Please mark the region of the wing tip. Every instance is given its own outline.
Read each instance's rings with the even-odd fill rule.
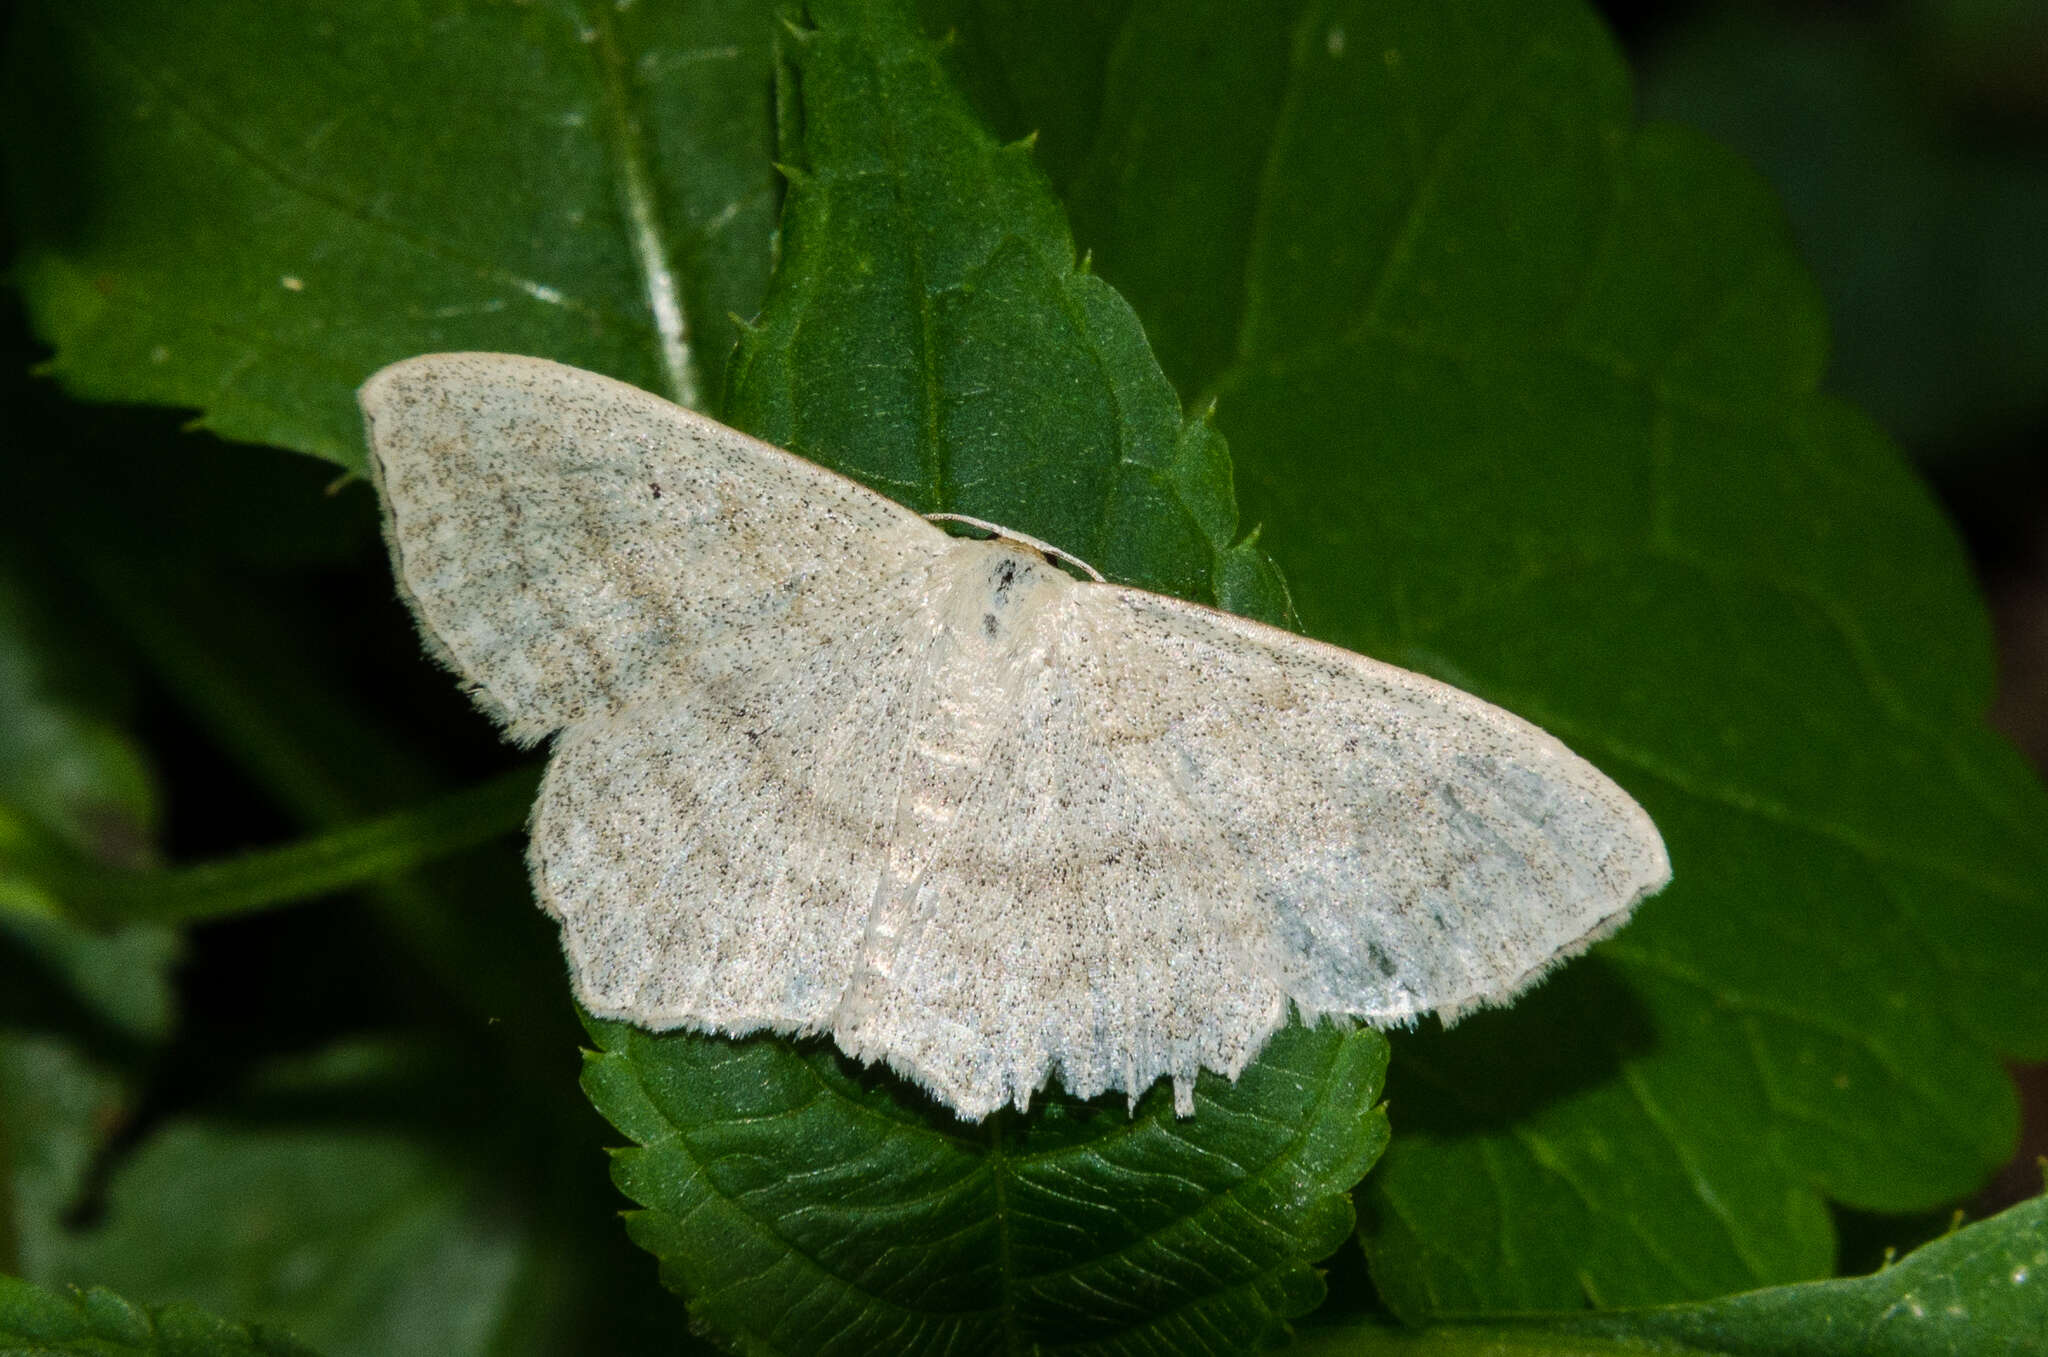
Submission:
[[[1602,915],[1589,926],[1503,984],[1434,1008],[1434,1014],[1446,1028],[1480,1010],[1508,1006],[1559,968],[1621,930],[1632,918],[1642,902],[1668,885],[1673,876],[1663,844],[1653,827],[1648,843],[1655,849],[1641,865],[1649,869],[1635,874],[1633,886],[1619,905]]]

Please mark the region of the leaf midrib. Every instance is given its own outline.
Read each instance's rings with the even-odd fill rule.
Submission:
[[[909,207],[903,188],[909,177],[896,119],[883,118],[884,129],[882,151],[887,167],[886,175],[906,245],[912,308],[916,316],[921,409],[917,427],[921,443],[919,461],[929,469],[930,482],[924,491],[935,513],[954,509],[948,484],[947,445],[941,425],[941,401],[936,356],[937,316],[923,234]],[[886,91],[889,83],[883,61],[871,60],[869,69],[878,91]]]
[[[630,245],[641,276],[669,398],[691,409],[701,408],[702,396],[695,377],[682,291],[669,257],[667,228],[657,197],[645,131],[627,87],[624,59],[619,47],[611,6],[600,0],[584,0],[580,7],[585,25],[596,36],[592,45],[600,95],[606,110],[605,126]]]
[[[995,1316],[1004,1334],[1004,1352],[1015,1357],[1042,1347],[1025,1341],[1018,1319],[1017,1283],[1007,1188],[1016,1164],[1098,1151],[1101,1145],[1128,1135],[1141,1125],[1135,1118],[1105,1138],[1014,1157],[1003,1135],[1004,1116],[991,1117],[985,1136],[979,1143],[956,1135],[945,1138],[969,1153],[982,1152],[971,1173],[989,1175],[998,1235],[999,1302],[990,1308],[952,1311],[923,1311],[880,1295],[833,1270],[748,1205],[744,1197],[721,1190],[705,1171],[717,1158],[699,1152],[689,1128],[670,1123],[666,1134],[641,1146],[644,1153],[669,1144],[687,1157],[704,1191],[742,1214],[749,1223],[826,1280],[863,1300],[910,1318],[960,1321],[976,1316]],[[1031,1276],[1033,1284],[1074,1273],[1158,1240],[1165,1233],[1238,1198],[1241,1191],[1298,1159],[1313,1129],[1329,1115],[1337,1081],[1324,1078],[1313,1107],[1306,1111],[1287,1142],[1232,1185],[1213,1195],[1194,1212],[1177,1217],[1129,1242],[1113,1254]],[[893,1131],[903,1131],[903,1123],[838,1090],[806,1061],[815,1089],[812,1099],[774,1116],[792,1115],[819,1099],[828,1099],[861,1118],[882,1121]],[[1284,1257],[1231,1290],[1239,1293],[1306,1260]],[[607,1051],[606,1058],[625,1062],[641,1092],[658,1109],[636,1065],[624,1051]],[[1202,1295],[1152,1317],[1152,1323],[1216,1297]],[[1334,1053],[1331,1070],[1348,1062],[1346,1047]],[[1226,1110],[1211,1106],[1212,1115]]]

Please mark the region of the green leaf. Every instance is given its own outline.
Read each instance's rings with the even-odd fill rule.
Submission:
[[[1404,1136],[1368,1199],[1377,1277],[1402,1311],[1690,1296],[1826,1271],[1832,1244],[1822,1194],[1877,1208],[1919,1207],[1962,1193],[2009,1142],[2013,1109],[1993,1053],[2048,1051],[2042,800],[2018,762],[1977,728],[1990,673],[1982,620],[1950,536],[1890,449],[1850,412],[1814,394],[1825,327],[1755,181],[1697,138],[1631,123],[1620,65],[1581,4],[1414,0],[1245,12],[1237,5],[1011,7],[989,0],[962,41],[1016,40],[1019,53],[960,50],[957,65],[1001,77],[1006,133],[1039,128],[1082,244],[1133,305],[1182,390],[1215,393],[1255,510],[1319,634],[1449,677],[1550,724],[1641,794],[1670,835],[1680,882],[1623,936],[1513,1010],[1405,1042],[1393,1102]],[[636,25],[698,22],[698,7],[213,7],[100,2],[20,6],[7,134],[25,293],[73,391],[197,405],[224,432],[357,459],[350,387],[383,359],[430,347],[529,348],[674,390],[646,286],[692,231],[732,253],[678,268],[699,383],[717,390],[717,311],[764,296],[774,184],[766,165],[768,26],[665,46]],[[1277,617],[1278,579],[1238,537],[1219,440],[1193,437],[1112,294],[1084,278],[1021,150],[1003,155],[962,118],[926,59],[887,88],[909,136],[816,146],[803,124],[819,73],[794,52],[783,157],[819,187],[791,204],[781,291],[732,388],[745,420],[927,508],[963,506],[1065,544],[1117,574]],[[118,591],[198,705],[239,700],[202,644],[223,580],[159,600],[144,586]],[[355,763],[311,760],[248,721],[250,761],[296,805],[334,805],[318,775],[380,786]],[[677,155],[613,154],[707,122],[698,99],[733,116]],[[346,704],[331,691],[278,681],[270,709],[323,715]],[[548,121],[582,107],[651,110],[594,132]],[[438,950],[470,977],[499,976],[468,937]],[[285,673],[290,638],[267,630],[246,643]],[[1140,507],[1124,549],[1105,525],[1127,492]],[[662,204],[651,253],[631,204]],[[1072,438],[1073,465],[1034,462]]]
[[[9,827],[8,840],[35,834],[60,849],[99,862],[135,867],[148,859],[155,827],[156,799],[152,778],[139,748],[110,718],[75,699],[73,692],[85,686],[77,672],[94,662],[85,655],[71,653],[36,603],[11,561],[0,565],[0,821]]]
[[[1254,547],[1239,541],[1228,451],[1204,418],[1186,419],[1123,298],[1078,264],[1061,211],[1024,142],[1000,146],[970,114],[921,40],[887,5],[815,5],[816,28],[793,40],[782,118],[792,181],[783,217],[783,255],[760,320],[742,337],[727,412],[737,424],[923,511],[965,514],[1036,535],[1084,558],[1110,577],[1188,598],[1230,601],[1281,619],[1285,593]]]
[[[1767,1289],[1697,1304],[1573,1316],[1442,1324],[1423,1331],[1399,1332],[1375,1326],[1321,1328],[1291,1350],[1305,1357],[1483,1357],[1565,1357],[1569,1354],[1693,1353],[1745,1357],[2014,1357],[2040,1353],[2048,1336],[2048,1198],[2037,1198],[1922,1247],[1903,1260],[1869,1276]]]
[[[0,975],[11,979],[0,1002],[0,1025],[49,1018],[52,997],[29,988],[45,982],[62,990],[57,1006],[84,1006],[92,1017],[136,1036],[162,1036],[170,1022],[170,997],[162,976],[176,943],[167,933],[146,927],[100,936],[65,926],[62,905],[46,889],[48,870],[58,865],[113,870],[140,868],[152,859],[157,811],[155,787],[142,752],[111,717],[80,697],[93,689],[92,670],[103,660],[60,629],[24,582],[30,575],[0,561]]]
[[[188,5],[131,0],[20,5],[8,120],[20,281],[39,333],[58,350],[50,368],[77,396],[197,407],[199,424],[227,437],[297,448],[356,469],[364,454],[352,390],[378,365],[416,352],[470,348],[532,351],[614,374],[687,401],[719,387],[732,312],[751,313],[762,295],[775,202],[766,99],[773,6],[620,6],[564,0],[528,5],[354,3]]]
[[[171,931],[146,924],[91,931],[68,920],[47,889],[44,868],[131,871],[151,858],[157,797],[142,752],[92,694],[106,691],[105,659],[54,620],[60,610],[44,606],[24,583],[33,576],[0,565],[0,1271],[34,1270],[48,1254],[61,1221],[83,1193],[91,1163],[125,1116],[132,1083],[113,1067],[168,1037],[175,1017],[170,973],[181,949]]]
[[[1772,182],[1835,320],[1830,382],[1920,455],[1945,451],[1944,444],[2022,431],[2048,400],[2048,272],[2040,266],[2039,223],[2048,219],[2048,147],[1972,129],[1955,80],[1925,78],[1943,36],[1987,46],[1956,64],[1955,74],[1995,83],[1999,46],[2016,61],[2048,31],[2048,14],[2030,3],[1999,17],[1994,6],[1942,6],[1889,23],[1843,14],[1799,17],[1769,10],[1708,12],[1660,37],[1644,64],[1642,104],[1650,114],[1700,127],[1754,161]],[[1943,35],[1943,27],[1978,24],[1981,33]]]
[[[46,1035],[0,1033],[0,1174],[0,1256],[6,1270],[42,1276],[60,1242],[61,1223],[85,1192],[91,1167],[112,1129],[124,1120],[128,1092],[120,1078],[83,1056],[73,1045]]]
[[[35,914],[12,915],[0,909],[0,1027],[47,1028],[90,1033],[97,1040],[126,1044],[156,1042],[168,1035],[175,1021],[175,1006],[169,973],[183,950],[176,933],[153,924],[133,924],[102,931]],[[37,908],[54,909],[55,904],[37,888]]]
[[[228,1323],[182,1303],[150,1310],[133,1304],[100,1287],[66,1297],[49,1293],[15,1277],[0,1276],[0,1343],[11,1356],[36,1357],[76,1354],[80,1357],[302,1357],[314,1357],[314,1352],[282,1332]]]
[[[536,1246],[492,1193],[454,1158],[405,1135],[364,1129],[238,1125],[190,1119],[162,1126],[122,1165],[110,1183],[104,1221],[90,1230],[60,1237],[36,1278],[50,1283],[103,1284],[152,1303],[186,1300],[214,1311],[285,1326],[331,1353],[452,1356],[547,1351],[542,1315]]]
[[[1675,127],[1634,125],[1625,73],[1608,37],[1575,0],[1300,4],[1288,29],[1229,5],[1133,7],[1110,50],[1098,127],[1069,181],[1084,245],[1154,327],[1177,378],[1216,393],[1249,519],[1261,521],[1312,634],[1452,680],[1543,724],[1613,774],[1652,811],[1671,847],[1677,881],[1613,941],[1510,1011],[1398,1041],[1390,1097],[1398,1138],[1363,1201],[1376,1281],[1401,1314],[1690,1298],[1827,1273],[1834,1248],[1825,1197],[1884,1212],[1921,1209],[1964,1195],[2011,1151],[2017,1114],[1998,1056],[2048,1052],[2048,808],[2032,775],[1981,723],[1991,679],[1987,625],[1953,534],[1893,450],[1861,416],[1818,393],[1825,320],[1763,185],[1725,152]],[[1010,84],[1030,126],[1029,80]]]
[[[583,1085],[594,1103],[640,1147],[616,1152],[614,1179],[644,1209],[627,1217],[633,1238],[661,1259],[664,1282],[691,1296],[695,1316],[751,1353],[1019,1351],[1041,1345],[1079,1353],[1250,1351],[1321,1300],[1324,1287],[1310,1264],[1345,1238],[1353,1217],[1342,1190],[1365,1172],[1386,1141],[1385,1116],[1375,1108],[1387,1047],[1375,1033],[1285,1028],[1235,1085],[1203,1073],[1192,1120],[1173,1116],[1170,1090],[1157,1087],[1131,1112],[1118,1097],[1085,1104],[1052,1096],[1029,1118],[1005,1111],[974,1127],[959,1122],[886,1074],[860,1069],[821,1043],[649,1034],[622,1024],[588,1021],[601,1050],[589,1056]]]
[[[1384,1044],[1375,1033],[1288,1029],[1234,1085],[1205,1076],[1192,1121],[1176,1121],[1162,1089],[1131,1112],[1114,1099],[1087,1105],[1049,1094],[1036,1114],[968,1127],[885,1073],[851,1077],[839,1056],[767,1037],[740,1042],[592,1023],[603,1048],[585,1078],[593,1103],[644,1149],[620,1155],[619,1186],[646,1207],[631,1228],[703,1320],[750,1350],[945,1350],[1044,1343],[1100,1351],[1245,1351],[1322,1299],[1311,1264],[1350,1228],[1345,1192],[1384,1144],[1377,1094]],[[887,3],[814,3],[811,27],[792,37],[783,87],[784,159],[791,172],[780,269],[736,362],[729,410],[740,423],[921,509],[972,514],[1048,538],[1119,578],[1279,614],[1285,594],[1254,546],[1237,541],[1226,448],[1202,420],[1185,420],[1122,299],[1077,265],[1062,219],[1024,145],[1001,146],[966,114],[929,47]]]
[[[564,1351],[695,1353],[682,1307],[655,1287],[619,1226],[594,1169],[601,1123],[584,1107],[570,1139],[495,1082],[475,1040],[431,1042],[415,1038],[348,1042],[255,1066],[229,1089],[210,1079],[200,1109],[146,1124],[96,1176],[100,1181],[83,1220],[72,1219],[24,1255],[24,1273],[42,1285],[104,1285],[147,1305],[190,1302],[247,1320],[283,1325],[336,1357],[432,1353],[445,1357],[539,1357]],[[556,1101],[582,1106],[558,1080]],[[192,1097],[190,1080],[168,1086]],[[234,1052],[208,1053],[225,1066]]]

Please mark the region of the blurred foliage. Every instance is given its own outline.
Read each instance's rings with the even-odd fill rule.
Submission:
[[[134,1304],[101,1287],[66,1297],[43,1291],[17,1278],[0,1277],[0,1341],[9,1353],[29,1357],[72,1353],[73,1357],[315,1357],[315,1352],[276,1328],[251,1328],[227,1322],[183,1303],[151,1310]]]
[[[474,1110],[450,1104],[449,1091],[464,1087],[451,1052],[399,1042],[342,1046],[259,1070],[228,1115],[166,1117],[112,1172],[91,1228],[61,1232],[36,1270],[43,1277],[103,1283],[124,1294],[180,1298],[222,1315],[259,1315],[327,1351],[389,1354],[552,1353],[572,1345],[590,1317],[577,1315],[576,1267],[521,1193],[505,1194],[497,1177],[518,1172],[500,1144],[478,1153]],[[431,1135],[390,1123],[396,1120],[432,1123]]]
[[[1964,1196],[2010,1150],[2012,1099],[1998,1056],[2048,1052],[2048,829],[2038,786],[1984,729],[1988,634],[1964,560],[1941,517],[1885,438],[1829,394],[1821,296],[1840,319],[1830,384],[1935,451],[2023,425],[2041,403],[2039,164],[2025,84],[1992,76],[2031,32],[2028,6],[1934,3],[1826,22],[1833,40],[1758,11],[1656,35],[1642,95],[1651,113],[1710,126],[1780,179],[1784,209],[1729,155],[1668,124],[1637,125],[1612,39],[1578,0],[1291,1],[1269,14],[1218,4],[923,0],[926,30],[949,35],[937,62],[880,4],[820,5],[866,43],[829,62],[768,5],[22,3],[10,37],[8,174],[20,298],[5,398],[12,493],[0,497],[0,1336],[11,1315],[116,1351],[231,1351],[246,1337],[171,1302],[279,1325],[330,1353],[674,1350],[690,1321],[615,1221],[599,1148],[616,1136],[571,1089],[579,1032],[500,803],[447,834],[448,808],[526,775],[420,655],[392,594],[360,465],[352,387],[382,362],[468,345],[538,352],[686,396],[925,506],[1006,520],[1131,578],[1281,617],[1278,561],[1311,632],[1458,682],[1556,729],[1656,814],[1679,882],[1608,946],[1510,1010],[1398,1039],[1389,1075],[1394,1138],[1360,1196],[1378,1295],[1358,1266],[1335,1265],[1333,1318],[1701,1299],[1830,1270],[1828,1199],[1919,1211]],[[1310,1035],[1328,1056],[1208,1096],[1194,1126],[1055,1099],[1030,1124],[949,1143],[887,1078],[824,1051],[599,1030],[591,1094],[636,1145],[615,1160],[633,1227],[720,1331],[775,1335],[788,1349],[877,1332],[907,1287],[1007,1342],[1086,1331],[1110,1344],[1168,1312],[1228,1351],[1314,1303],[1336,1193],[1371,1162],[1376,1039]],[[1916,1254],[1891,1275],[1707,1303],[1674,1319],[1506,1336],[1448,1325],[1420,1341],[1473,1345],[1699,1340],[1733,1314],[1750,1347],[1963,1276],[2040,1223],[2023,1209]],[[346,891],[298,910],[177,930],[76,918],[79,884],[122,876],[100,908],[242,883],[241,908]],[[849,1190],[890,1193],[951,1163],[967,1195],[910,1201],[899,1238]],[[50,383],[89,400],[173,405],[204,430],[315,456],[221,445],[153,411],[66,405]],[[779,1137],[746,1097],[788,1096],[806,1132]],[[149,1345],[178,1324],[229,1334],[213,1347]],[[1007,1135],[1089,1148],[1005,1161]],[[1242,1183],[1292,1185],[1234,1216]]]
[[[1380,1324],[1331,1325],[1312,1329],[1297,1350],[1313,1357],[1610,1357],[1677,1352],[1724,1357],[2031,1357],[2048,1344],[2048,1198],[2036,1198],[1983,1222],[1954,1230],[1873,1275],[1767,1289],[1695,1304],[1570,1315],[1467,1320],[1402,1334]]]
[[[2048,418],[2048,253],[2042,244],[2048,201],[2048,8],[2028,0],[1923,0],[1876,8],[1878,17],[1830,6],[1718,6],[1655,36],[1641,73],[1643,113],[1703,128],[1751,159],[1770,180],[1835,322],[1830,385],[1868,410],[1924,460],[1958,459]]]

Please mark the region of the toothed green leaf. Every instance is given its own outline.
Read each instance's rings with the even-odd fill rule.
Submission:
[[[0,1346],[12,1357],[315,1357],[314,1351],[280,1331],[232,1324],[183,1303],[148,1310],[99,1287],[65,1296],[47,1292],[15,1277],[0,1276]]]
[[[1178,1121],[1162,1088],[1131,1114],[1116,1099],[1085,1106],[1052,1091],[1028,1118],[1004,1114],[971,1128],[886,1074],[852,1082],[836,1056],[767,1037],[741,1043],[594,1024],[604,1051],[585,1079],[595,1103],[642,1147],[617,1161],[620,1187],[646,1207],[632,1230],[703,1319],[750,1350],[929,1352],[1052,1344],[1087,1352],[1247,1351],[1323,1298],[1313,1267],[1350,1227],[1346,1191],[1376,1158],[1385,1133],[1376,1102],[1382,1041],[1375,1033],[1290,1029],[1233,1086],[1205,1075],[1193,1119]],[[953,93],[934,49],[887,3],[829,0],[787,45],[781,158],[792,171],[779,268],[760,321],[743,341],[728,409],[740,424],[924,510],[966,513],[1043,537],[1117,578],[1284,618],[1284,590],[1256,548],[1239,542],[1226,446],[1202,420],[1185,418],[1127,305],[1077,263],[1060,211],[1025,145],[996,143]]]
[[[765,92],[775,23],[771,0],[730,6],[545,3],[525,5],[267,4],[254,0],[199,6],[97,0],[22,6],[10,74],[18,277],[39,334],[57,350],[48,368],[79,397],[194,407],[198,425],[231,438],[309,451],[353,470],[364,464],[354,387],[382,364],[417,353],[468,348],[537,353],[617,375],[691,404],[718,390],[733,334],[728,316],[759,305],[776,203]]]
[[[661,1260],[663,1281],[690,1298],[695,1316],[744,1351],[929,1353],[1054,1348],[1079,1354],[1252,1352],[1322,1300],[1324,1284],[1311,1264],[1343,1242],[1354,1220],[1344,1189],[1364,1173],[1386,1142],[1386,1118],[1376,1107],[1386,1047],[1377,1034],[1284,1029],[1236,1084],[1203,1074],[1192,1119],[1174,1116],[1170,1090],[1158,1087],[1132,1111],[1116,1096],[1085,1104],[1052,1096],[1028,1117],[1002,1111],[980,1125],[966,1125],[892,1077],[858,1068],[824,1044],[647,1033],[622,1024],[589,1021],[600,1050],[588,1059],[583,1084],[594,1104],[636,1144],[614,1157],[615,1181],[643,1209],[627,1216],[632,1237]]]
[[[1612,774],[1652,812],[1671,850],[1675,883],[1617,937],[1509,1011],[1396,1040],[1389,1091],[1397,1140],[1360,1199],[1376,1281],[1401,1314],[1655,1302],[1825,1275],[1834,1265],[1828,1198],[1876,1211],[1918,1211],[1968,1194],[2011,1152],[2018,1118],[2002,1059],[2048,1053],[2048,800],[2014,752],[1982,724],[1992,679],[1988,627],[1955,535],[1898,453],[1863,416],[1818,391],[1828,334],[1816,292],[1760,179],[1698,134],[1633,119],[1626,70],[1594,15],[1576,0],[1328,0],[1255,16],[1230,4],[1134,4],[1108,42],[1077,21],[1075,61],[1100,63],[1098,121],[1075,128],[1074,85],[1000,17],[963,24],[963,68],[988,72],[1015,125],[1070,128],[1060,159],[1081,242],[1144,318],[1183,389],[1215,393],[1248,522],[1261,522],[1311,634],[1445,678],[1537,721]]]

